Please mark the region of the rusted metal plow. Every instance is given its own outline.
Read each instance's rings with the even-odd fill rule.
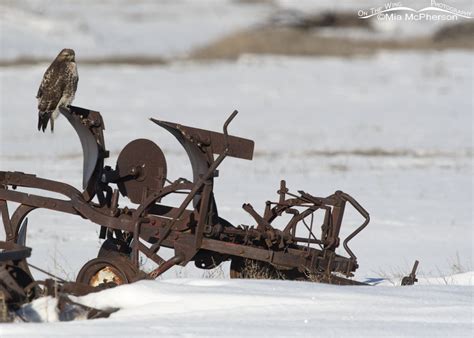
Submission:
[[[347,244],[369,224],[369,214],[353,197],[339,190],[327,197],[317,197],[303,191],[293,193],[288,190],[285,181],[281,181],[275,202],[266,201],[263,213],[259,213],[249,204],[244,204],[243,209],[254,218],[254,224],[234,226],[219,214],[213,192],[214,180],[218,174],[218,167],[226,157],[252,160],[254,141],[229,135],[227,127],[238,112],[234,111],[224,124],[222,134],[154,119],[150,120],[170,132],[187,152],[193,171],[192,181],[181,178],[171,181],[167,177],[167,166],[165,156],[158,145],[147,139],[138,139],[131,142],[122,150],[114,168],[104,165],[108,156],[103,135],[104,123],[99,112],[72,106],[61,111],[79,135],[84,154],[83,187],[81,191],[67,184],[37,177],[30,174],[0,171],[0,208],[5,229],[7,245],[15,245],[21,237],[21,226],[31,211],[41,208],[77,215],[99,225],[101,237],[104,241],[97,257],[86,263],[78,273],[77,282],[92,286],[117,285],[145,278],[156,278],[175,265],[183,266],[193,261],[198,268],[211,269],[226,261],[231,260],[231,278],[280,278],[294,280],[307,280],[346,285],[365,284],[350,279],[358,267],[357,258]],[[348,205],[354,208],[365,221],[344,239],[339,238],[345,209]],[[139,254],[147,256],[158,265],[153,271],[146,273],[140,271]],[[19,191],[23,187],[63,194],[64,199],[47,197]],[[172,194],[180,194],[185,198],[179,206],[170,206],[162,203],[163,199]],[[284,215],[290,218],[279,230],[273,226],[275,220]],[[175,254],[166,260],[159,254],[161,248],[172,248]],[[21,203],[10,217],[7,201]],[[120,198],[126,198],[137,207],[120,207]],[[341,242],[347,256],[335,253]],[[33,280],[27,266],[24,262],[20,268]],[[316,226],[314,219],[321,219],[322,224]]]

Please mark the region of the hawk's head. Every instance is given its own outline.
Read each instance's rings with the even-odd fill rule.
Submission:
[[[75,53],[73,49],[66,49],[68,48],[64,49],[58,54],[57,59],[57,60],[64,61],[75,61]]]

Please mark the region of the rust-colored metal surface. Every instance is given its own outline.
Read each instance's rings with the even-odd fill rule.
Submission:
[[[0,322],[9,322],[15,320],[26,320],[20,313],[20,308],[25,304],[37,298],[44,296],[53,296],[58,298],[58,313],[61,321],[74,320],[73,314],[81,315],[83,314],[89,319],[107,317],[118,309],[99,310],[76,303],[67,296],[72,295],[79,296],[98,291],[120,284],[131,282],[131,280],[119,280],[120,275],[116,280],[93,284],[94,283],[86,284],[79,282],[67,282],[39,268],[27,263],[26,259],[31,255],[31,249],[20,244],[11,242],[0,241]],[[38,281],[34,279],[30,272],[29,267],[33,267],[54,278]],[[106,270],[104,276],[110,277]],[[70,311],[74,307],[77,311]]]
[[[138,139],[129,143],[120,153],[117,161],[116,172],[118,178],[116,182],[121,194],[129,198],[134,203],[139,204],[146,195],[160,191],[163,187],[165,183],[167,171],[166,159],[158,145],[151,141],[146,139]]]
[[[231,260],[231,278],[281,278],[293,280],[306,280],[347,285],[364,284],[350,279],[358,267],[357,257],[348,244],[370,221],[369,213],[349,194],[338,190],[330,196],[318,197],[302,190],[293,192],[288,189],[285,181],[281,181],[274,201],[266,201],[261,214],[249,203],[243,204],[243,210],[255,220],[251,225],[233,225],[219,214],[213,190],[219,166],[228,156],[249,160],[253,157],[254,141],[229,135],[227,129],[237,112],[233,112],[224,124],[222,133],[185,126],[176,123],[150,119],[155,123],[171,133],[187,152],[193,172],[192,180],[180,178],[171,181],[167,176],[166,158],[157,144],[147,139],[134,140],[123,149],[115,166],[105,166],[105,160],[108,156],[103,135],[104,123],[99,112],[72,106],[61,111],[75,129],[81,141],[84,154],[83,191],[64,183],[40,178],[30,174],[0,171],[0,209],[6,234],[6,245],[15,245],[22,237],[20,228],[30,211],[39,208],[76,215],[100,226],[100,238],[105,239],[97,258],[86,263],[77,276],[81,285],[106,287],[131,282],[141,278],[155,278],[176,265],[185,265],[192,261],[199,268],[212,269],[224,261]],[[352,232],[344,238],[339,237],[346,207],[351,207],[361,215],[363,222],[353,227]],[[147,274],[139,271],[139,254],[145,255],[157,264],[157,268]],[[23,187],[62,194],[64,199],[53,198],[21,191]],[[170,194],[179,194],[185,197],[180,205],[166,205],[161,203],[162,199]],[[160,248],[172,248],[175,254],[167,260],[160,256]],[[21,204],[10,217],[7,202],[15,202]],[[416,265],[404,284],[414,284]],[[120,199],[127,199],[137,207],[121,207]],[[287,220],[283,226],[275,227],[276,220],[283,217]],[[240,178],[245,186],[245,174]]]

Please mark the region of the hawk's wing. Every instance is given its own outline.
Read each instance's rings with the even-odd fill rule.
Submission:
[[[37,94],[38,102],[38,109],[40,113],[50,113],[55,110],[62,97],[64,88],[65,88],[67,81],[67,76],[64,75],[66,69],[65,64],[60,62],[54,62],[47,70],[44,75]]]
[[[51,130],[54,130],[52,115],[60,103],[69,78],[67,70],[67,66],[64,62],[54,61],[45,73],[37,94],[38,102],[38,130],[42,129],[44,131],[47,126],[49,120],[51,120]]]

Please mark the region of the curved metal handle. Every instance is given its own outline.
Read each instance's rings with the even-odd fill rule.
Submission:
[[[236,111],[235,109],[233,112],[228,118],[224,124],[223,129],[224,139],[225,147],[225,151],[227,152],[229,147],[228,132],[227,130],[228,126],[238,113],[237,109]]]
[[[370,216],[368,212],[351,196],[348,194],[341,191],[337,193],[339,193],[343,199],[347,201],[365,218],[365,222],[361,225],[353,232],[348,236],[346,238],[343,242],[343,246],[344,248],[351,257],[352,259],[356,259],[356,257],[354,253],[349,248],[347,243],[367,226],[370,221]]]

